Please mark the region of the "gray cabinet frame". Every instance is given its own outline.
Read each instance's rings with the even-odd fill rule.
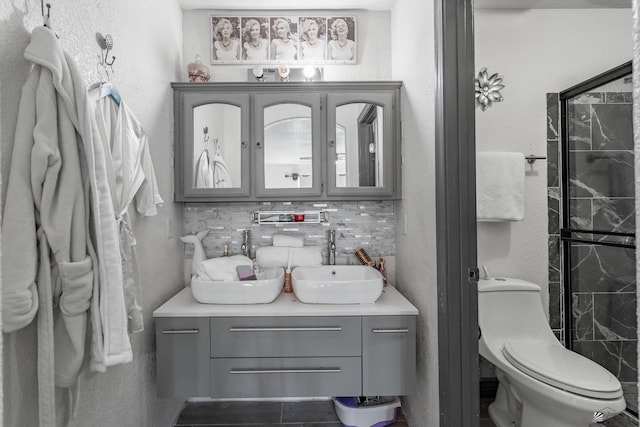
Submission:
[[[324,127],[324,120],[320,113],[321,105],[321,94],[316,92],[308,93],[254,93],[253,137],[253,145],[255,156],[255,175],[254,179],[257,198],[281,198],[292,199],[298,197],[311,196],[320,197],[322,190],[323,175],[322,170],[323,163],[321,156],[320,146],[322,135],[321,131]],[[264,134],[264,109],[278,104],[298,104],[311,108],[312,140],[312,185],[308,188],[266,188],[265,181],[265,167],[264,156],[266,148]]]
[[[241,183],[239,187],[229,188],[194,188],[193,179],[195,172],[192,160],[194,156],[194,142],[195,138],[193,124],[195,107],[215,103],[226,104],[240,108],[241,116],[241,169],[248,172],[250,166],[249,145],[250,131],[249,133],[250,101],[249,93],[227,93],[223,92],[214,94],[189,91],[184,92],[176,91],[174,101],[178,107],[175,112],[175,125],[176,129],[174,141],[175,161],[175,201],[197,201],[211,197],[220,198],[242,198],[250,196],[250,175],[243,173],[241,177]]]
[[[401,198],[401,143],[400,100],[402,81],[377,81],[373,82],[289,82],[171,83],[174,93],[174,150],[175,154],[174,175],[174,201],[179,202],[303,201],[348,200],[393,200]],[[335,164],[333,164],[333,174],[329,173],[331,159],[335,159],[335,147],[330,147],[329,133],[335,134],[335,110],[333,116],[333,130],[328,118],[328,100],[341,93],[350,93],[356,98],[351,101],[344,99],[344,103],[359,100],[379,100],[379,94],[391,94],[392,98],[390,114],[385,114],[385,134],[389,133],[390,137],[384,141],[389,144],[389,153],[392,157],[388,164],[386,153],[384,187],[336,188],[335,183]],[[311,189],[265,189],[260,177],[263,172],[255,144],[262,139],[263,131],[257,129],[257,104],[272,97],[291,100],[302,99],[307,94],[317,94],[320,102],[319,109],[313,106],[314,122],[313,138],[319,140],[313,149],[314,163],[313,167],[314,183]],[[242,107],[242,141],[249,141],[242,150],[242,183],[240,188],[212,189],[198,189],[189,187],[194,172],[191,160],[193,156],[193,125],[193,106],[224,100]],[[391,123],[386,127],[386,115],[390,117]],[[316,122],[321,128],[315,130]]]
[[[162,317],[156,318],[158,396],[163,397],[205,397],[228,398],[298,397],[380,395],[407,395],[413,393],[415,386],[416,354],[416,316],[400,316],[238,317],[204,317],[184,318]]]
[[[376,105],[384,108],[383,127],[383,138],[385,146],[383,150],[383,185],[379,187],[336,187],[336,162],[327,160],[327,179],[328,183],[327,196],[349,196],[355,198],[393,198],[400,181],[401,170],[400,165],[401,148],[400,143],[400,126],[393,124],[400,123],[399,110],[395,104],[395,100],[399,98],[399,89],[383,90],[370,88],[372,89],[327,94],[327,133],[328,137],[327,152],[327,159],[336,159],[336,108],[342,105],[354,103],[366,103]]]

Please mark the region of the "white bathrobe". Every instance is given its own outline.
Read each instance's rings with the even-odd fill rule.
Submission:
[[[209,154],[208,150],[204,149],[201,154],[196,164],[195,188],[214,188],[213,182],[214,183],[213,171]]]
[[[61,387],[71,387],[75,385],[83,361],[88,310],[95,278],[93,270],[96,262],[89,234],[89,185],[87,181],[89,169],[83,150],[84,138],[91,138],[86,105],[86,90],[82,75],[71,57],[65,54],[53,31],[44,27],[37,27],[33,31],[30,43],[25,51],[25,57],[35,65],[22,90],[2,224],[3,332],[13,332],[31,323],[38,309],[38,377],[40,426],[55,426],[55,393],[53,383]]]
[[[150,216],[158,214],[156,206],[163,203],[158,190],[155,174],[149,150],[148,138],[141,125],[123,100],[117,105],[111,97],[101,97],[99,87],[89,93],[94,103],[96,122],[105,151],[111,155],[107,157],[107,167],[109,171],[111,194],[120,233],[120,247],[123,264],[123,275],[124,293],[129,332],[138,332],[143,330],[143,322],[140,281],[137,272],[135,246],[136,242],[129,218],[129,206],[135,201],[136,211],[143,216]]]

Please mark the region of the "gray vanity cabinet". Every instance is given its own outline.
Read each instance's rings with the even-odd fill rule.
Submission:
[[[157,378],[158,397],[202,397],[209,396],[209,379],[207,374],[209,370],[209,359],[210,341],[209,318],[203,317],[167,317],[155,319]]]
[[[362,368],[363,376],[362,395],[404,395],[412,393],[415,386],[416,360],[415,356],[416,328],[416,316],[369,316],[363,317],[362,328],[362,343],[363,347]]]
[[[254,317],[236,317],[156,318],[158,389],[158,396],[234,398],[350,396],[371,395],[405,395],[413,392],[415,371],[415,316],[305,316],[283,317],[276,316]]]
[[[401,198],[401,154],[400,93],[402,82],[319,82],[173,83],[175,128],[175,202],[307,200],[384,200]]]

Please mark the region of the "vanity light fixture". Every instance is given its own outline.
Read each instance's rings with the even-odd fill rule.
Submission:
[[[313,78],[316,72],[315,68],[311,66],[305,66],[304,69],[303,73],[306,81],[311,81]]]
[[[290,70],[289,66],[285,64],[281,64],[278,68],[278,74],[280,77],[281,81],[288,81]]]
[[[264,81],[264,70],[262,66],[258,65],[255,65],[252,70],[253,74],[257,81]]]

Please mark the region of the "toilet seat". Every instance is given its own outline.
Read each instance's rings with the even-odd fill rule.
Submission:
[[[546,384],[575,394],[598,399],[616,399],[623,395],[620,383],[610,372],[598,364],[581,355],[566,349],[559,344],[547,343],[541,340],[510,340],[505,343],[502,351],[504,356],[513,366],[530,376]]]

